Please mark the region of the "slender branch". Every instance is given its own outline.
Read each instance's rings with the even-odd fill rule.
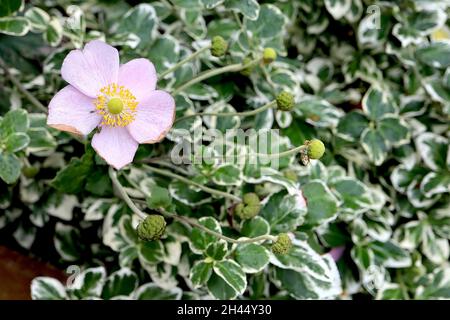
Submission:
[[[234,116],[243,117],[255,115],[268,109],[276,105],[276,101],[272,101],[262,106],[262,107],[252,110],[243,112],[237,112],[239,113],[234,112],[216,113],[208,112],[196,113],[183,116],[175,120],[175,123],[184,120],[188,118],[199,116],[214,116],[221,117]]]
[[[213,231],[191,219],[186,217],[177,215],[169,212],[163,209],[160,209],[159,212],[168,217],[188,224],[199,229],[216,237],[224,240],[228,242],[237,244],[250,243],[268,240],[271,241],[275,241],[278,239],[274,236],[268,235],[264,235],[252,238],[244,239],[235,239],[225,236],[220,233]]]
[[[235,11],[233,11],[233,13],[234,17],[240,28],[240,29],[244,29],[242,28],[244,27],[242,22],[239,17],[237,12]]]
[[[161,79],[165,77],[167,75],[173,72],[181,66],[186,63],[194,59],[199,55],[204,52],[210,49],[211,48],[211,44],[200,49],[184,59],[179,62],[170,68],[160,74],[159,77]]]
[[[146,200],[135,198],[131,198],[132,201],[139,204],[146,206],[147,204]]]
[[[180,92],[186,89],[192,85],[217,75],[228,72],[237,72],[245,69],[250,67],[259,62],[262,58],[257,58],[244,65],[241,63],[233,64],[219,68],[205,71],[206,72],[201,73],[196,77],[193,78],[180,86],[173,91],[172,94],[174,96]]]
[[[267,71],[267,69],[263,68],[262,71],[267,82],[269,83],[271,91],[274,94],[276,91],[276,87],[274,83],[270,77]]]
[[[219,233],[209,229],[202,225],[192,219],[175,214],[169,212],[162,208],[159,208],[158,211],[165,216],[186,223],[220,239],[222,239],[228,242],[233,243],[239,244],[256,242],[269,240],[270,241],[276,241],[277,237],[269,235],[264,235],[252,238],[244,239],[234,239],[223,235]],[[128,195],[125,189],[121,184],[117,177],[116,173],[111,166],[109,169],[109,175],[115,187],[119,193],[121,197],[133,212],[138,215],[141,219],[145,219],[147,216],[147,214],[138,208],[131,199]]]
[[[10,80],[25,97],[38,109],[46,113],[47,113],[47,108],[37,99],[26,89],[14,75],[10,73],[7,66],[1,58],[0,59],[0,67],[4,70],[5,74]]]
[[[145,219],[147,215],[143,212],[135,205],[126,192],[124,188],[119,181],[116,173],[112,167],[109,167],[109,171],[108,172],[114,186],[115,186],[121,197],[126,203],[130,209],[142,219]]]
[[[304,145],[302,145],[283,152],[277,153],[268,154],[258,153],[252,153],[245,155],[227,155],[209,156],[202,158],[206,160],[211,159],[218,159],[234,157],[242,157],[246,156],[248,157],[252,156],[252,157],[273,158],[280,158],[292,155],[300,152],[304,152],[308,147]]]
[[[148,159],[144,159],[143,161],[140,162],[150,164],[154,164],[171,169],[180,173],[187,176],[191,175],[188,171],[175,165],[169,162],[157,159],[153,159],[152,158]]]
[[[279,158],[289,156],[293,154],[295,154],[299,152],[302,152],[308,148],[308,147],[304,145],[300,145],[302,146],[299,146],[289,150],[283,152],[271,154],[264,154],[258,153],[250,154],[253,156],[264,157],[275,158]]]
[[[135,189],[133,190],[139,192],[142,196],[143,197],[145,198],[146,194],[141,190],[139,185],[132,180],[128,175],[123,175],[123,176],[128,183],[129,184]],[[137,199],[132,199],[132,201],[137,202],[138,202]],[[144,199],[144,204],[146,204],[146,202]],[[132,195],[130,196],[134,196],[136,195]],[[126,188],[125,191],[127,190]]]
[[[213,195],[230,199],[236,202],[241,202],[242,200],[238,197],[229,193],[218,190],[202,185],[182,176],[179,175],[165,170],[153,167],[146,165],[143,167],[150,171],[167,177],[173,178],[185,183],[196,187],[204,191]]]

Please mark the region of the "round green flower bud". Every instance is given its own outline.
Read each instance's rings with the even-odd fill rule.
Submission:
[[[258,196],[254,193],[248,193],[243,196],[243,202],[246,204],[254,206],[259,205],[260,205],[260,200]]]
[[[320,159],[323,155],[325,151],[325,147],[322,141],[321,141],[317,139],[313,139],[307,143],[308,149],[308,157],[311,159]]]
[[[141,221],[137,227],[137,234],[139,238],[144,241],[151,241],[160,239],[163,234],[165,230],[166,224],[164,217],[160,215],[150,215],[145,218],[145,220]]]
[[[214,36],[211,43],[211,54],[216,57],[219,57],[224,56],[228,48],[228,44],[224,38],[220,36]]]
[[[263,198],[271,194],[273,188],[271,183],[267,183],[266,181],[266,183],[255,185],[255,192],[259,197]]]
[[[273,253],[278,254],[286,254],[290,250],[292,246],[292,242],[289,236],[285,233],[280,233],[282,234],[279,234],[275,243],[273,244],[271,248]]]
[[[277,106],[278,109],[282,111],[290,111],[293,109],[295,101],[294,100],[294,96],[290,93],[286,91],[282,91],[276,98]]]
[[[272,48],[268,47],[269,48],[265,48],[263,52],[263,61],[265,64],[269,64],[275,60],[276,60],[277,56],[277,55],[276,51]]]
[[[30,178],[34,178],[38,173],[40,171],[38,167],[34,166],[26,166],[22,168],[22,172],[25,177]]]
[[[246,219],[250,219],[256,216],[260,211],[261,207],[260,200],[257,194],[253,193],[248,193],[243,196],[243,200],[241,203],[237,204],[235,208],[235,212],[240,218],[244,220]]]
[[[249,77],[252,72],[254,67],[252,66],[247,68],[246,68],[240,71],[241,74]],[[243,65],[249,64],[252,60],[250,57],[245,57],[242,62]]]

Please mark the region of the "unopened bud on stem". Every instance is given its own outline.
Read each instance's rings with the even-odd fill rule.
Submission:
[[[265,64],[269,64],[277,59],[277,55],[276,51],[272,48],[268,47],[269,48],[265,48],[263,52],[263,61]]]
[[[216,57],[220,57],[224,55],[227,51],[228,47],[228,43],[227,42],[223,37],[219,36],[214,36],[211,42],[211,54]]]
[[[164,217],[160,215],[149,215],[141,222],[140,222],[137,228],[137,234],[140,239],[144,241],[151,241],[160,239],[163,234],[165,230],[166,224]]]
[[[249,219],[255,217],[259,212],[261,208],[260,200],[257,194],[253,193],[248,193],[243,196],[243,201],[240,203],[236,205],[235,212],[241,219]]]
[[[290,93],[286,91],[282,91],[276,98],[277,106],[278,109],[282,111],[291,111],[293,108],[295,103],[294,98],[294,96]]]
[[[273,245],[272,246],[272,252],[276,254],[286,254],[290,250],[292,246],[292,242],[289,236],[285,233],[282,233],[278,235],[277,239]]]
[[[307,142],[308,150],[308,155],[310,159],[320,159],[323,155],[325,151],[325,147],[322,141],[321,141],[317,139],[313,139],[313,140]]]

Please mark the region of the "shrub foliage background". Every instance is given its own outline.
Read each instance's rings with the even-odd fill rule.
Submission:
[[[265,47],[274,47],[279,57],[269,65],[259,65],[247,73],[225,73],[190,87],[176,96],[177,117],[196,111],[249,111],[273,100],[280,90],[294,92],[297,104],[291,113],[269,109],[252,118],[231,117],[219,122],[204,116],[203,127],[224,130],[236,128],[280,129],[280,150],[302,145],[305,140],[319,137],[328,148],[324,157],[304,167],[296,155],[281,159],[279,171],[266,176],[262,167],[237,164],[214,165],[202,164],[172,168],[193,181],[240,196],[253,191],[264,199],[261,213],[251,220],[241,221],[227,212],[233,202],[151,172],[141,163],[151,161],[154,167],[167,166],[170,152],[177,139],[177,129],[194,130],[203,124],[198,116],[178,122],[161,144],[140,146],[134,164],[122,170],[120,180],[135,198],[147,203],[147,212],[162,204],[220,233],[235,238],[289,232],[296,240],[288,255],[272,254],[269,243],[229,244],[181,222],[168,220],[166,235],[159,241],[141,242],[133,229],[136,219],[123,201],[115,195],[106,165],[85,141],[47,127],[45,110],[37,109],[4,72],[0,78],[0,237],[64,268],[76,264],[83,270],[72,285],[49,278],[36,278],[31,286],[34,299],[92,298],[183,299],[216,298],[224,299],[347,298],[363,295],[381,299],[450,298],[450,268],[449,263],[450,213],[449,198],[450,34],[447,28],[449,5],[445,0],[366,1],[360,0],[246,1],[224,0],[166,0],[143,3],[135,1],[36,1],[4,0],[0,6],[0,55],[3,66],[44,106],[64,84],[60,76],[61,61],[69,51],[92,39],[102,39],[119,48],[123,62],[136,57],[150,58],[159,74],[208,43],[213,36],[220,35],[230,43],[226,57],[216,58],[207,51],[158,82],[158,86],[170,92],[201,72],[259,56]],[[343,255],[336,263],[328,252],[344,248]],[[212,148],[205,140],[205,149]]]

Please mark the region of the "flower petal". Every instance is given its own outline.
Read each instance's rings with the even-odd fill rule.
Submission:
[[[49,112],[47,120],[48,125],[57,129],[70,132],[81,135],[87,135],[100,123],[101,117],[95,110],[92,98],[85,95],[72,86],[68,85],[57,93],[50,102],[49,107]]]
[[[161,141],[165,136],[173,125],[175,114],[175,102],[172,96],[166,92],[159,90],[155,90],[147,98],[139,102],[137,109],[137,112],[135,120],[127,126],[128,129],[133,138],[140,143],[155,143]]]
[[[129,133],[125,127],[108,127],[106,126],[101,128],[100,132],[95,134],[92,140],[92,146],[99,155],[109,164],[115,168],[119,169],[132,162],[138,146],[138,144]]]
[[[156,87],[157,77],[155,68],[153,64],[147,59],[139,58],[130,61],[124,65],[120,66],[118,79],[118,83],[131,91],[136,97],[138,101],[145,99],[150,94],[154,91]]]
[[[101,88],[112,83],[116,83],[118,78],[119,62],[119,53],[115,48],[99,40],[95,40],[87,43],[83,50],[73,50],[68,54],[64,60],[61,68],[61,72],[63,79],[86,95],[92,97],[96,97]]]
[[[342,256],[345,250],[345,246],[341,246],[333,248],[329,251],[329,253],[334,261],[338,261]]]

